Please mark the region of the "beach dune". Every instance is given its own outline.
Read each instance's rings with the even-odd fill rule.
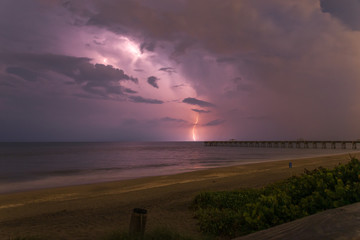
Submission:
[[[201,235],[197,223],[190,208],[191,202],[196,195],[202,191],[229,190],[261,187],[267,184],[278,181],[303,172],[305,168],[311,170],[320,166],[328,168],[332,168],[340,163],[346,163],[350,159],[349,155],[335,155],[312,158],[286,160],[217,168],[166,176],[149,177],[115,182],[56,188],[0,195],[0,239],[6,239],[19,236],[30,236],[51,237],[51,239],[98,239],[117,230],[128,231],[132,208],[143,208],[148,210],[147,219],[147,230],[162,227],[168,228],[186,235],[197,237]],[[358,157],[358,152],[351,155]],[[292,168],[288,168],[291,160]]]

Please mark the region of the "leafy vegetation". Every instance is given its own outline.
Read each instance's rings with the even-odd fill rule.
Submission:
[[[352,203],[360,201],[360,163],[358,159],[351,158],[350,162],[345,165],[338,165],[334,170],[329,170],[321,167],[312,171],[305,170],[304,174],[300,176],[294,176],[284,181],[274,184],[272,184],[260,189],[253,189],[234,191],[212,192],[204,192],[195,197],[193,204],[195,212],[195,216],[199,219],[200,228],[204,232],[221,236],[227,236],[231,237],[243,235],[297,219],[306,216],[328,209],[343,206]]]

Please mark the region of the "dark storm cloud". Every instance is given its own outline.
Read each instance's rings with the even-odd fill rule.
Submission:
[[[224,120],[217,119],[212,121],[211,121],[203,125],[206,126],[217,126],[222,124],[226,121]]]
[[[140,96],[129,96],[128,98],[133,102],[137,103],[141,103],[158,104],[163,104],[164,102],[160,100],[154,99],[150,99],[144,98]]]
[[[122,96],[126,94],[124,93],[128,93],[132,94],[137,93],[137,92],[127,88],[125,88],[121,86],[106,86],[105,84],[101,84],[94,82],[88,82],[87,84],[82,87],[82,89],[89,93],[101,96],[104,98],[112,99],[111,95],[115,95]]]
[[[6,54],[2,60],[3,62],[11,64],[15,63],[22,64],[30,68],[38,70],[50,70],[54,72],[59,73],[71,78],[76,82],[80,83],[87,82],[111,82],[125,80],[129,80],[137,83],[138,79],[131,76],[125,74],[123,70],[114,67],[110,65],[98,64],[92,64],[90,58],[51,54]]]
[[[3,75],[0,71],[0,85],[3,86],[8,87],[15,88],[18,82],[18,78],[12,75],[4,74]]]
[[[152,86],[155,88],[159,88],[158,83],[157,83],[159,80],[160,79],[154,76],[150,76],[149,78],[148,76],[147,82]]]
[[[215,105],[211,103],[201,100],[199,100],[195,98],[186,98],[181,102],[186,103],[192,105],[196,105],[202,107],[214,107]]]
[[[138,92],[128,88],[124,88],[124,92],[131,94],[134,94]]]
[[[193,111],[199,113],[209,113],[211,112],[207,110],[195,109],[190,109]]]
[[[169,3],[167,8],[155,8],[143,1],[131,0],[125,0],[118,4],[118,2],[109,0],[105,2],[93,2],[94,8],[97,10],[95,14],[90,11],[82,11],[85,16],[89,19],[87,25],[105,28],[118,34],[136,34],[141,32],[143,38],[150,42],[162,40],[172,42],[173,46],[173,56],[184,55],[188,49],[196,45],[221,54],[218,58],[220,62],[236,61],[233,56],[225,56],[228,54],[244,51],[253,51],[263,34],[267,34],[263,25],[263,20],[270,21],[269,25],[279,25],[279,28],[284,27],[286,31],[291,30],[292,26],[291,23],[295,21],[296,16],[290,17],[284,17],[276,12],[286,15],[281,2],[277,2],[272,5],[262,1],[255,1],[257,2],[245,1],[240,3],[236,0],[231,0],[221,4],[216,0],[178,1],[172,1],[175,3]],[[71,9],[74,12],[78,13],[85,7],[80,5]],[[181,2],[182,7],[174,11],[169,6],[176,5]],[[271,13],[262,13],[263,9],[267,10]],[[269,31],[271,31],[273,26],[269,26]],[[262,14],[269,14],[263,18]],[[264,46],[264,49],[272,50]],[[258,13],[255,8],[259,8]],[[161,1],[153,1],[158,3]],[[286,21],[290,19],[292,22]]]
[[[5,87],[9,87],[13,88],[15,86],[11,84],[12,83],[6,82],[0,82],[0,86]]]
[[[183,1],[164,2],[159,0],[153,1],[151,5],[147,2],[130,0],[123,0],[120,5],[117,1],[98,2],[96,1],[91,2],[96,13],[83,3],[79,2],[73,2],[65,8],[87,20],[85,25],[92,26],[101,27],[120,35],[129,35],[140,32],[146,40],[140,46],[141,51],[147,50],[151,52],[155,50],[157,40],[171,40],[174,44],[173,56],[180,55],[184,53],[191,46],[195,43],[195,39],[187,34],[182,34],[182,31],[178,31],[179,28],[183,28],[186,23],[182,19],[188,16],[181,16],[181,11],[187,8],[188,3],[179,3]],[[175,8],[180,5],[183,6],[175,10]],[[163,2],[162,5],[158,3]]]
[[[29,81],[35,81],[40,72],[44,75],[49,71],[65,76],[71,79],[76,83],[82,86],[82,89],[86,92],[110,99],[114,95],[122,96],[126,93],[135,93],[137,92],[119,85],[119,82],[124,81],[131,81],[138,84],[137,78],[125,74],[123,70],[114,67],[110,65],[96,64],[92,64],[90,58],[85,58],[51,54],[7,54],[0,60],[5,64],[11,65],[14,64],[20,65],[23,67],[7,67],[6,70],[7,73],[19,76]]]
[[[58,23],[62,22],[57,14],[45,7],[43,7],[41,1],[32,1],[20,0],[16,1],[8,0],[2,0],[0,3],[0,28],[2,33],[0,39],[1,50],[7,49],[6,50],[12,49],[18,52],[25,51],[43,52],[48,50],[55,49],[59,46],[55,39],[56,39],[63,25]],[[52,24],[56,24],[56,28],[51,28]]]
[[[165,110],[156,105],[145,105],[150,111],[144,111],[141,103],[136,111],[128,108],[132,102],[160,104],[164,101],[138,96],[127,96],[135,93],[132,87],[136,80],[116,67],[92,64],[91,57],[108,57],[109,61],[120,59],[113,65],[123,69],[142,69],[150,74],[141,76],[145,78],[158,71],[161,66],[176,66],[177,74],[173,76],[161,73],[164,81],[174,77],[173,90],[184,103],[204,107],[213,106],[212,102],[219,106],[210,113],[202,116],[201,120],[222,118],[226,120],[226,125],[219,125],[219,132],[225,136],[265,139],[306,137],[311,138],[356,139],[360,129],[357,119],[360,119],[358,95],[360,87],[359,76],[360,42],[358,32],[349,30],[359,30],[359,0],[303,0],[299,1],[279,0],[225,0],[172,0],[121,0],[87,0],[69,1],[61,8],[56,1],[2,0],[0,6],[0,62],[1,100],[12,97],[12,102],[8,106],[0,100],[0,112],[15,109],[20,102],[25,106],[17,112],[29,109],[24,116],[30,116],[35,111],[39,117],[33,117],[34,124],[40,120],[41,116],[32,105],[36,106],[51,99],[44,97],[36,102],[30,92],[36,95],[38,89],[43,88],[42,94],[49,92],[45,81],[52,82],[62,79],[65,84],[56,85],[59,94],[67,94],[67,90],[80,90],[68,93],[95,99],[120,99],[122,103],[111,101],[92,101],[95,115],[112,104],[116,106],[102,121],[106,129],[114,111],[123,116],[112,124],[117,127],[124,117],[134,118],[131,112],[137,112],[144,119],[164,116]],[[107,38],[126,37],[145,54],[128,60],[125,46],[123,56],[114,52],[119,46]],[[46,106],[50,116],[71,116],[68,121],[70,126],[73,122],[73,114],[79,113],[79,129],[87,121],[88,111],[80,112],[85,107],[80,105],[72,111],[52,111],[53,106]],[[39,57],[31,56],[5,57],[7,52],[37,52]],[[19,86],[32,87],[24,96],[15,91]],[[245,116],[267,116],[267,119],[259,120],[249,118]],[[201,96],[209,102],[191,98],[186,96]],[[165,85],[156,94],[168,93]],[[150,139],[161,131],[156,131],[147,134]],[[71,106],[71,101],[64,105],[58,104],[56,110],[64,106]],[[228,81],[239,75],[242,81]],[[127,136],[131,136],[134,129],[127,128]],[[18,126],[25,126],[26,120],[19,121]],[[43,57],[49,52],[58,57]],[[207,134],[218,129],[209,127]],[[214,126],[219,119],[207,123]],[[181,104],[174,111],[182,112]],[[138,133],[141,137],[143,129],[137,128]],[[77,57],[64,56],[70,53]],[[6,121],[11,125],[13,118]],[[137,95],[142,95],[140,87]],[[0,113],[0,119],[6,117]],[[102,36],[96,39],[93,35]]]
[[[160,100],[155,99],[145,98],[141,96],[127,96],[122,98],[124,99],[113,98],[109,98],[105,92],[104,94],[104,91],[97,89],[93,89],[86,91],[93,94],[75,94],[73,95],[80,98],[91,99],[102,99],[119,100],[123,101],[126,99],[127,99],[131,102],[136,103],[155,104],[163,104],[164,102]],[[121,92],[122,94],[122,90],[120,90]]]
[[[169,74],[176,73],[175,69],[171,67],[162,67],[164,68],[160,68],[159,71],[161,71],[169,73]]]
[[[180,84],[172,86],[172,88],[181,88],[185,86],[185,84]]]
[[[336,0],[320,0],[321,7],[323,12],[327,12],[339,19],[345,24],[349,27],[354,30],[360,30],[360,0],[340,0],[342,1]]]
[[[162,117],[164,118],[156,119],[152,119],[146,122],[148,124],[154,127],[156,126],[158,127],[162,126],[162,127],[166,126],[171,127],[180,127],[180,128],[192,126],[185,120],[177,118],[167,117]]]
[[[105,43],[97,41],[98,40],[93,40],[93,43],[97,45],[101,45],[101,46],[105,45]]]
[[[141,27],[145,24],[152,28],[156,28],[156,25],[165,25],[161,22],[165,19],[158,15],[158,10],[145,5],[141,2],[130,0],[123,0],[120,5],[119,3],[114,1],[107,1],[106,3],[94,2],[95,8],[98,10],[96,14],[91,13],[91,11],[82,11],[84,12],[80,13],[90,17],[87,23],[89,25],[102,26],[107,28],[112,31],[123,34],[130,31],[133,27],[137,28]],[[73,5],[66,7],[70,10],[79,14],[82,7],[85,10],[83,4],[74,2],[71,4]],[[143,44],[143,48],[149,48],[151,49],[155,47],[153,42],[147,41]],[[129,18],[129,16],[133,16],[133,18]],[[136,21],[132,20],[136,17]],[[170,28],[171,26],[167,27]]]
[[[38,74],[34,72],[24,68],[18,67],[7,67],[6,69],[6,73],[12,74],[22,78],[23,79],[29,81],[36,81],[38,77]]]
[[[217,58],[216,61],[219,63],[232,63],[236,61],[236,58],[230,57],[225,57],[221,58]]]
[[[230,86],[225,87],[224,90],[224,95],[229,98],[232,98],[238,96],[241,92],[246,93],[251,93],[254,89],[252,85],[251,84],[244,81],[243,81],[241,77],[238,77],[233,79],[232,78]]]
[[[159,120],[162,120],[160,121],[167,122],[182,123],[186,123],[188,122],[182,119],[178,119],[169,117],[165,117]]]
[[[154,52],[156,45],[154,42],[145,42],[140,45],[140,49],[141,53],[143,53],[145,49],[146,50],[150,52]]]

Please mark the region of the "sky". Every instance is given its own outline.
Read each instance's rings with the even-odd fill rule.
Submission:
[[[360,137],[360,0],[153,0],[1,0],[0,8],[0,141],[194,141],[235,139],[240,140],[295,140],[301,138],[311,140],[354,140]]]

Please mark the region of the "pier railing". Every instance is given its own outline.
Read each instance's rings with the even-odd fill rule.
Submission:
[[[324,149],[348,149],[346,148],[357,149],[360,145],[360,141],[236,141],[230,140],[232,141],[205,141],[204,144],[206,146],[217,146],[246,147],[269,148],[302,148],[306,149],[311,148],[315,149],[319,148]]]

